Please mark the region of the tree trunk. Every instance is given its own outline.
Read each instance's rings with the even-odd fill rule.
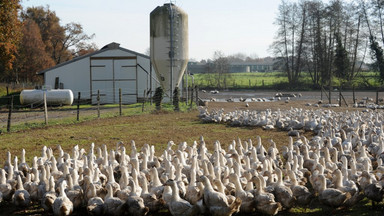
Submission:
[[[355,66],[357,58],[357,54],[359,41],[360,25],[361,20],[361,16],[359,15],[358,21],[357,28],[356,38],[354,46],[354,50],[352,58],[352,63],[350,77],[349,81],[350,80],[354,79],[355,75]]]
[[[305,29],[306,25],[306,8],[304,4],[302,13],[302,21],[301,32],[300,37],[298,50],[297,55],[297,61],[296,66],[295,79],[298,79],[300,71],[301,71],[301,60],[302,50],[304,38]]]

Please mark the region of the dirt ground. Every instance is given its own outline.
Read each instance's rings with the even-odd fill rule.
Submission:
[[[223,108],[227,111],[232,111],[236,109],[241,110],[261,110],[270,109],[274,110],[281,109],[281,110],[293,108],[314,109],[325,108],[321,106],[324,104],[329,103],[327,96],[319,91],[293,92],[259,91],[221,91],[217,94],[213,94],[208,91],[201,90],[199,93],[199,97],[205,101],[209,110],[214,109],[219,109]],[[39,121],[44,121],[44,111],[42,108],[38,108],[32,111],[18,110],[13,111],[11,120],[12,124],[29,123]],[[49,108],[48,117],[50,119],[57,119],[70,117],[77,118],[77,112],[74,105],[72,109],[67,109]],[[355,110],[361,110],[365,108],[353,108],[353,92],[342,92],[343,96],[348,104],[348,108],[342,99],[342,107],[336,107],[328,108],[336,111]],[[367,97],[376,102],[376,92],[364,92],[360,91],[355,93],[356,103]],[[278,92],[286,95],[294,94],[298,96],[294,97],[289,97],[289,101],[287,97],[281,97],[281,100],[275,100],[272,102],[253,102],[251,98],[258,99],[264,98],[269,99],[277,99],[274,97]],[[8,110],[0,110],[0,128],[4,129],[7,127],[8,115]],[[80,117],[92,115],[97,116],[97,110],[96,106],[91,108],[81,110]],[[331,104],[338,104],[339,92],[334,90],[331,94]],[[119,112],[119,108],[106,108],[104,107],[100,109],[101,114],[108,112]],[[381,100],[384,96],[384,92],[380,92],[378,96]],[[318,104],[322,97],[323,104],[320,104],[318,108],[313,105]],[[238,101],[241,98],[246,99],[246,103]],[[235,102],[226,102],[230,97]],[[216,100],[216,102],[211,102],[212,98]],[[248,107],[245,106],[247,102]]]

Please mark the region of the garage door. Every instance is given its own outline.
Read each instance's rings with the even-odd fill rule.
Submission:
[[[100,91],[100,101],[102,104],[109,103],[119,103],[119,88],[122,92],[122,102],[126,104],[135,103],[137,102],[137,68],[136,57],[118,57],[108,58],[92,57],[91,60],[91,81],[92,103],[97,103],[97,92]]]

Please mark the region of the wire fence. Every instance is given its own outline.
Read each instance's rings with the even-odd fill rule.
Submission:
[[[47,104],[47,100],[41,99],[35,100],[31,103],[23,104],[20,101],[20,93],[11,93],[0,98],[0,134],[3,132],[17,131],[36,126],[42,126],[51,122],[55,123],[59,120],[65,120],[70,123],[90,119],[99,118],[105,116],[113,116],[124,115],[124,113],[137,112],[149,112],[154,110],[156,108],[152,104],[152,92],[148,93],[145,91],[142,98],[135,104],[124,104],[122,98],[127,92],[120,89],[117,92],[117,103],[102,103],[103,99],[108,91],[96,91],[96,94],[92,94],[92,99],[89,99],[90,92],[80,93],[74,95],[74,100],[73,104],[69,106],[51,105]],[[191,88],[181,94],[181,102],[189,106],[195,103],[199,103],[198,99],[198,88]]]
[[[30,104],[23,105],[18,101],[21,95],[13,95],[2,97],[3,100],[1,104],[0,115],[0,131],[8,131],[21,129],[24,127],[29,127],[34,125],[49,124],[49,121],[55,121],[59,119],[69,119],[72,121],[78,121],[87,118],[95,118],[107,113],[114,113],[119,109],[117,105],[104,105],[96,106],[90,104],[90,100],[77,100],[70,106],[44,106],[44,100],[40,100]],[[2,103],[5,99],[9,102],[6,104]]]

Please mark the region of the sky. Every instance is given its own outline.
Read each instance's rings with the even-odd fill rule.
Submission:
[[[221,51],[226,56],[241,53],[253,57],[265,57],[273,55],[267,50],[272,43],[278,27],[274,23],[281,0],[239,0],[235,1],[223,0],[178,0],[172,2],[182,9],[188,14],[189,38],[189,58],[195,60],[212,59],[215,51]],[[46,0],[22,0],[21,5],[25,8],[35,6],[48,6],[61,20],[62,25],[72,22],[80,23],[87,35],[96,34],[92,41],[100,48],[112,42],[119,43],[121,47],[141,53],[145,53],[149,48],[150,41],[149,28],[149,13],[157,7],[170,2],[165,0]]]

